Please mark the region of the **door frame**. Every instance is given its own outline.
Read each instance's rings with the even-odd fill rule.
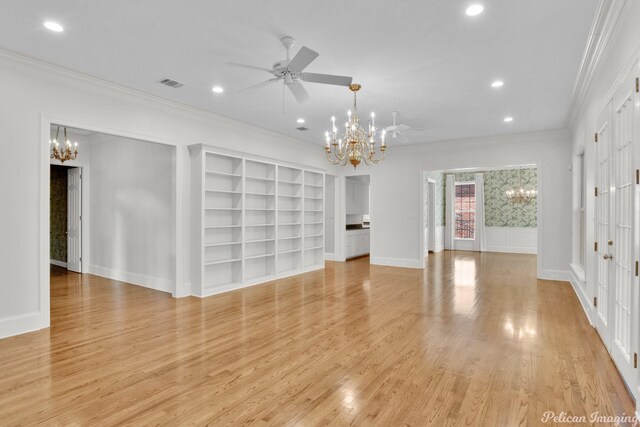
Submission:
[[[70,166],[67,170],[67,177],[70,169],[80,169],[80,192],[79,190],[80,198],[79,228],[80,254],[80,274],[87,272],[85,265],[89,265],[84,256],[85,226],[84,228],[85,212],[85,204],[84,199],[86,192],[84,183],[85,173],[83,166]],[[67,270],[69,270],[69,260],[68,256],[69,240],[68,230],[67,233]],[[69,216],[69,205],[67,202],[67,223]],[[67,200],[69,200],[69,190],[67,185]]]
[[[557,277],[547,277],[550,275],[559,276],[565,272],[553,270],[544,270],[543,267],[544,250],[543,252],[544,234],[544,218],[543,214],[544,194],[544,162],[541,160],[525,161],[508,165],[477,165],[469,167],[435,168],[422,168],[419,177],[419,207],[420,211],[419,218],[420,230],[419,235],[421,251],[425,246],[424,235],[424,216],[425,202],[424,198],[425,192],[425,174],[429,172],[440,172],[457,170],[467,172],[492,170],[511,169],[525,166],[537,169],[537,209],[536,213],[537,219],[536,264],[536,275],[537,279],[564,280]],[[422,269],[426,269],[426,257],[422,257]]]
[[[425,256],[427,256],[430,251],[435,252],[436,233],[435,208],[435,193],[436,181],[431,178],[427,178],[427,197],[425,209],[428,209],[427,227],[424,228],[427,232],[425,248]]]
[[[72,160],[68,161],[63,164],[54,163],[54,159],[50,159],[49,166],[63,166],[71,168],[78,168],[82,170],[82,186],[81,190],[82,216],[81,228],[82,226],[81,247],[82,258],[81,269],[81,273],[84,274],[89,273],[88,268],[90,263],[89,257],[90,249],[89,251],[90,238],[89,233],[90,215],[89,211],[90,199],[89,187],[90,181],[90,165],[81,159]],[[51,264],[50,253],[50,248],[48,248],[49,263]]]
[[[51,125],[58,125],[116,136],[167,145],[175,147],[174,158],[174,171],[175,180],[174,185],[175,197],[174,212],[175,222],[174,226],[175,242],[175,268],[173,297],[190,296],[190,284],[180,282],[188,265],[184,261],[184,253],[188,245],[183,245],[183,213],[181,208],[183,197],[183,186],[186,176],[183,165],[189,161],[189,156],[187,145],[175,140],[168,139],[154,135],[143,134],[127,130],[110,128],[93,123],[88,123],[69,118],[52,116],[42,113],[40,121],[40,236],[40,261],[39,282],[40,286],[39,299],[40,328],[49,328],[51,323],[50,302],[50,269],[49,265],[50,237],[50,166],[51,162],[49,142]],[[89,263],[83,263],[83,273]],[[88,245],[82,249],[86,253]],[[86,199],[83,193],[83,204]]]

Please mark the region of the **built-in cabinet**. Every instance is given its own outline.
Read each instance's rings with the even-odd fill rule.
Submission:
[[[346,187],[346,214],[351,215],[369,215],[369,185],[347,178],[345,183]]]
[[[361,229],[359,230],[347,230],[346,235],[345,258],[351,258],[363,255],[369,254],[370,248],[370,229]]]
[[[192,161],[192,225],[192,248],[191,267],[193,272],[192,293],[199,296],[206,296],[324,267],[324,173],[317,171],[307,170],[264,160],[216,151],[204,145],[190,146]]]

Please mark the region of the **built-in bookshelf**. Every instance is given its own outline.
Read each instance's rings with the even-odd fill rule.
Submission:
[[[261,159],[248,158],[240,154],[229,154],[215,150],[203,145],[190,146],[193,163],[192,172],[193,200],[201,200],[200,208],[192,211],[193,234],[191,267],[194,271],[192,289],[194,295],[204,296],[324,267],[324,174]]]
[[[304,203],[304,209],[303,220],[304,224],[303,233],[303,268],[305,268],[323,263],[324,259],[324,174],[306,170],[304,173],[304,185],[303,189]]]
[[[204,157],[204,168],[203,205],[204,227],[202,289],[203,294],[220,287],[239,285],[242,281],[242,199],[243,187],[242,182],[243,160],[237,157],[217,155],[206,153]]]
[[[294,272],[301,269],[303,256],[302,251],[303,201],[303,170],[301,169],[284,166],[278,166],[278,273]]]

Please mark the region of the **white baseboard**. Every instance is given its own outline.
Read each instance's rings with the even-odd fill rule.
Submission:
[[[507,253],[528,254],[537,254],[537,248],[533,248],[525,246],[521,247],[515,246],[496,246],[488,245],[486,251],[489,252]]]
[[[181,298],[191,296],[191,282],[190,282],[183,284],[185,285],[180,288],[185,290],[182,292],[172,292],[172,296],[175,298]]]
[[[423,260],[405,259],[396,258],[380,257],[370,257],[370,264],[399,267],[423,269]]]
[[[571,278],[570,282],[575,293],[580,303],[591,326],[594,326],[595,324],[592,317],[593,316],[593,312],[590,299],[586,292],[583,281],[576,275],[574,271],[570,271]]]
[[[544,270],[538,275],[538,279],[545,280],[559,281],[563,281],[570,282],[571,280],[571,275],[569,271],[559,270],[551,270],[547,269],[549,270]]]
[[[202,298],[225,293],[241,289],[265,284],[273,281],[282,279],[324,269],[325,268],[324,263],[321,265],[314,265],[298,270],[277,274],[269,277],[246,281],[242,283],[238,283],[217,287],[214,289],[205,290],[202,294],[193,294],[193,296]]]
[[[558,281],[562,281],[571,282],[571,275],[569,271],[559,270],[552,270],[548,269],[543,271],[538,275],[538,279],[545,280]]]
[[[42,318],[41,317],[40,312],[33,312],[1,318],[0,319],[0,339],[8,337],[22,334],[42,329],[41,322]]]
[[[50,264],[64,268],[67,268],[67,262],[51,259],[50,260]]]
[[[324,255],[324,259],[326,260],[333,261],[335,260],[335,254],[333,253],[325,253]]]
[[[124,282],[164,292],[173,293],[175,289],[173,281],[171,280],[156,278],[135,273],[127,272],[100,266],[90,265],[90,272],[92,274],[110,279]]]

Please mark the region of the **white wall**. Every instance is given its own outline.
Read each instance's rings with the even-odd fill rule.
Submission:
[[[375,226],[371,231],[371,263],[422,268],[423,233],[421,226],[421,183],[423,170],[444,170],[466,168],[494,168],[508,165],[537,164],[539,176],[539,192],[538,239],[540,246],[538,261],[538,276],[552,279],[568,279],[571,248],[571,177],[569,167],[571,163],[571,144],[569,131],[550,131],[395,147],[390,145],[386,161],[382,165],[367,167],[365,171],[371,175],[371,219]],[[364,173],[361,165],[355,173]],[[355,172],[347,170],[348,175]]]
[[[603,38],[609,37],[603,52],[586,60],[585,69],[591,68],[593,79],[577,89],[582,99],[574,106],[571,124],[574,165],[577,155],[584,150],[585,156],[585,167],[586,197],[585,214],[586,232],[585,236],[586,254],[584,266],[574,265],[574,286],[588,315],[592,316],[592,298],[596,292],[596,286],[594,278],[594,263],[592,246],[595,239],[595,200],[593,190],[595,186],[595,148],[594,135],[596,131],[596,120],[623,74],[627,73],[640,57],[640,26],[637,21],[640,17],[640,1],[616,0],[611,4],[621,4],[621,11],[617,20],[608,27],[598,29],[594,44],[603,43]],[[575,215],[573,226],[573,260],[580,259],[579,250],[579,216]],[[579,168],[574,168],[573,189],[574,211],[579,199]]]
[[[6,225],[0,250],[0,269],[2,276],[0,283],[0,338],[49,325],[48,290],[40,284],[48,282],[48,213],[48,185],[48,159],[44,154],[48,148],[49,122],[150,141],[177,145],[176,172],[178,206],[176,230],[177,236],[176,295],[184,295],[190,292],[189,255],[190,160],[187,145],[203,143],[323,169],[329,168],[321,147],[212,114],[124,88],[0,50],[0,132],[3,136],[2,149],[16,160],[5,164],[0,173],[0,181],[12,184],[0,186],[3,207],[0,211],[0,221]]]
[[[596,315],[592,305],[593,297],[597,295],[595,273],[595,258],[592,245],[595,240],[595,199],[594,195],[596,159],[594,136],[596,130],[597,118],[624,76],[630,72],[640,77],[640,69],[638,62],[640,55],[640,2],[633,0],[612,0],[605,3],[608,7],[594,29],[591,41],[593,49],[587,52],[577,85],[576,98],[572,111],[569,125],[572,131],[574,164],[577,164],[577,155],[584,150],[585,156],[585,174],[586,190],[585,221],[586,225],[585,248],[585,266],[576,265],[580,257],[580,238],[579,215],[574,215],[573,226],[573,258],[572,285],[588,317],[593,325]],[[580,168],[574,168],[573,185],[574,212],[576,212],[580,198]],[[640,331],[635,328],[636,339],[640,339]],[[640,395],[640,390],[632,390],[636,397]],[[640,399],[636,407],[640,409]]]
[[[174,171],[175,147],[118,137],[103,135],[93,139],[90,162],[91,168],[90,192],[91,196],[90,209],[90,273],[173,293],[175,284],[175,175]]]
[[[335,216],[336,218],[336,199],[335,195],[336,183],[336,177],[327,173],[325,176],[325,259],[334,259],[336,226]]]

